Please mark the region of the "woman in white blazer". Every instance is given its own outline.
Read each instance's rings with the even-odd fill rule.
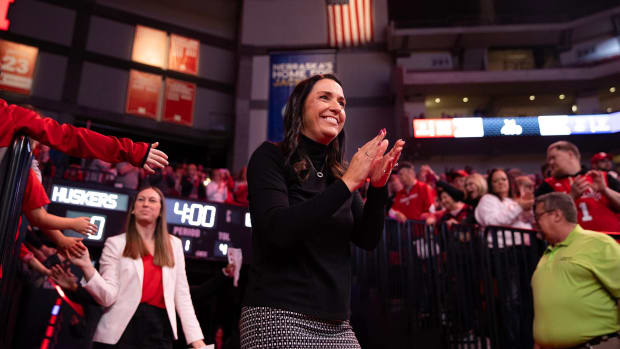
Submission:
[[[92,265],[88,253],[71,261],[85,272],[81,284],[105,310],[99,322],[93,339],[96,348],[172,348],[173,339],[177,338],[176,314],[178,314],[188,344],[195,348],[204,348],[203,335],[196,317],[191,298],[185,270],[185,263],[181,240],[168,234],[165,213],[165,200],[161,191],[153,186],[139,191],[128,215],[126,233],[108,238],[101,255],[99,273]]]

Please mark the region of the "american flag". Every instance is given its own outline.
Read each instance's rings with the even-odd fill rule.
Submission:
[[[326,0],[328,27],[328,38],[329,46],[334,47],[348,47],[362,45],[372,42],[374,33],[373,28],[373,0]]]

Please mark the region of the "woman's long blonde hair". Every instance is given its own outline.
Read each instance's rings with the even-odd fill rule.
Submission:
[[[123,252],[123,256],[135,259],[149,255],[149,252],[143,242],[137,230],[135,216],[133,213],[137,196],[142,192],[148,189],[152,189],[159,195],[161,207],[154,234],[155,246],[153,264],[160,266],[174,267],[174,261],[173,252],[167,227],[165,202],[165,198],[161,190],[155,187],[149,186],[141,189],[136,195],[128,212],[125,229],[126,233],[126,244]]]

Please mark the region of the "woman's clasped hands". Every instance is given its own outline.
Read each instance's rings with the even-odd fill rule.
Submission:
[[[405,143],[402,139],[397,140],[391,150],[385,153],[389,145],[389,141],[385,138],[387,130],[383,129],[375,137],[358,149],[354,155],[342,179],[351,192],[357,189],[363,185],[367,178],[370,178],[370,184],[374,187],[381,187],[385,186],[393,168],[397,163],[403,149]]]

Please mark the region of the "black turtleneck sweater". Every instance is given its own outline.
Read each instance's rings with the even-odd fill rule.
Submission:
[[[285,165],[285,158],[277,145],[265,141],[253,154],[249,162],[247,176],[248,180],[250,209],[252,220],[252,261],[250,267],[249,283],[244,302],[245,306],[264,306],[292,311],[327,320],[347,320],[350,314],[351,264],[351,241],[359,247],[370,250],[375,248],[382,233],[384,221],[384,208],[387,198],[387,188],[369,188],[366,205],[362,200],[358,192],[351,193],[343,181],[333,177],[328,169],[324,168],[327,147],[302,136],[299,147],[312,161],[314,168],[310,168],[307,180],[300,182],[290,163]],[[317,170],[323,172],[325,176],[319,179],[316,174]],[[300,156],[294,156],[291,163],[298,161]]]

